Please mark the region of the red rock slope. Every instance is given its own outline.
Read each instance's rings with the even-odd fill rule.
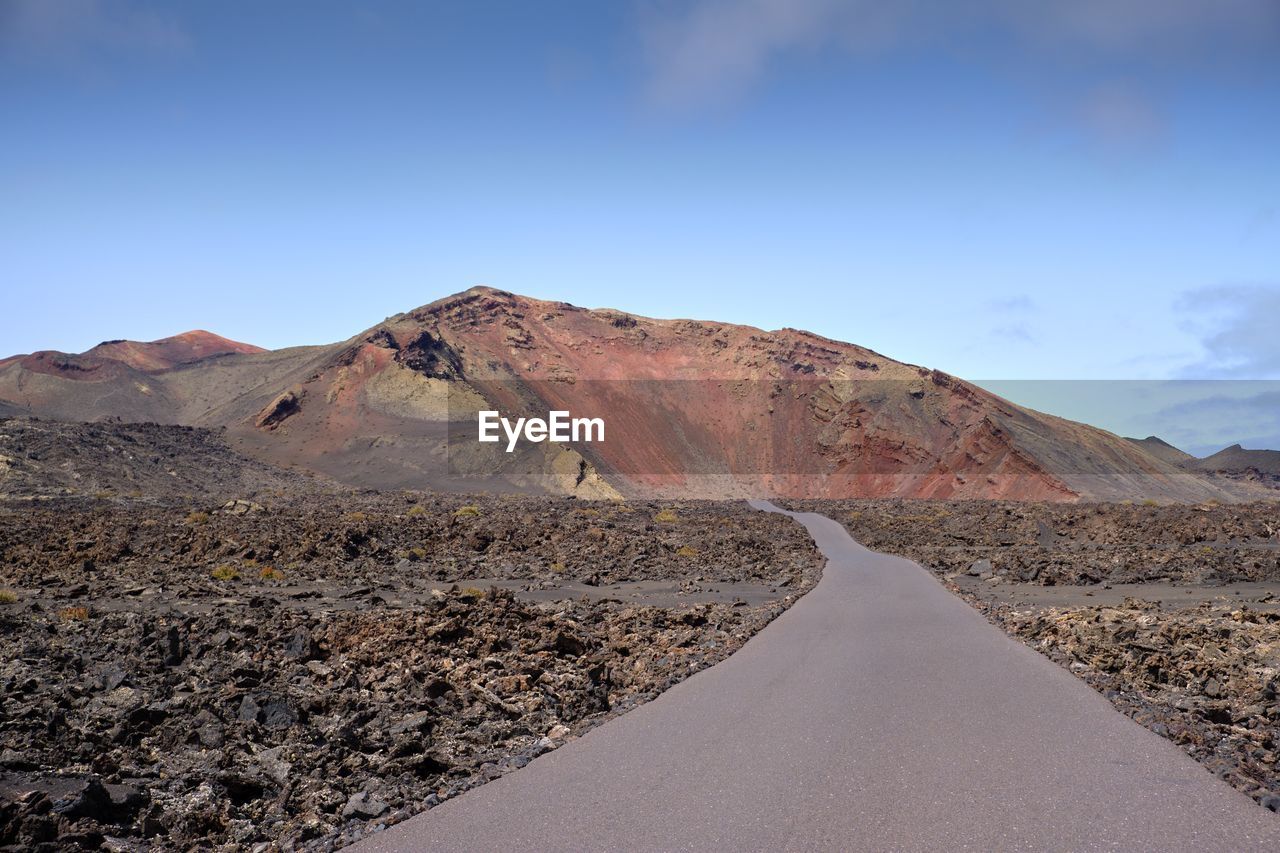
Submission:
[[[454,422],[448,463],[452,473],[482,480],[508,461],[499,453],[477,453],[472,412],[481,402],[510,414],[542,414],[553,408],[606,419],[607,441],[574,447],[588,468],[624,494],[768,494],[788,496],[882,496],[1072,500],[1082,497],[1151,497],[1190,500],[1224,496],[1222,490],[1104,431],[1023,409],[947,374],[894,361],[869,350],[791,329],[769,332],[749,327],[685,320],[659,320],[538,300],[486,288],[474,289],[395,317],[345,343],[305,379],[266,403],[252,418],[259,446],[293,443],[295,449],[349,456],[355,438],[369,432],[427,435],[424,425]],[[376,453],[349,464],[377,465]]]
[[[611,310],[589,310],[485,288],[475,288],[394,317],[340,344],[187,361],[153,345],[107,345],[51,372],[41,363],[0,364],[0,399],[40,412],[89,419],[111,413],[124,418],[225,426],[243,450],[269,459],[313,468],[352,483],[376,487],[513,488],[597,496],[623,494],[934,497],[1075,500],[1082,497],[1194,500],[1231,497],[1233,487],[1179,468],[1110,433],[1019,407],[947,374],[895,361],[867,349],[791,329],[772,331],[705,321],[649,319]],[[607,421],[603,444],[533,445],[513,455],[475,441],[475,410],[492,407],[511,415],[544,415],[553,408]],[[112,375],[89,392],[80,377],[85,371]]]

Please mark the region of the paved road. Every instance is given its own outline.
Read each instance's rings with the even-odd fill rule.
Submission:
[[[820,585],[728,659],[520,770],[379,834],[357,848],[362,852],[426,850],[1085,850],[1280,850],[1280,819],[1214,777],[1171,744],[1127,719],[1077,678],[1001,633],[912,562],[863,549],[836,522],[815,514],[796,514],[830,560]]]

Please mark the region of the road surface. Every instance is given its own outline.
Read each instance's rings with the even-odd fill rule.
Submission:
[[[871,552],[854,542],[839,524],[818,514],[797,514],[829,561],[820,584],[728,659],[523,768],[357,844],[359,852],[433,850],[1086,850],[1280,850],[1280,819],[1220,781],[1175,746],[1124,717],[1090,687],[1044,657],[1009,638],[911,561]]]

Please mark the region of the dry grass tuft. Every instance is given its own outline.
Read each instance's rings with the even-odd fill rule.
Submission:
[[[233,566],[224,564],[217,567],[211,573],[211,577],[216,580],[223,581],[232,581],[240,579],[240,572]]]

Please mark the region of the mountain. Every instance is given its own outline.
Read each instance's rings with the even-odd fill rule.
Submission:
[[[195,330],[178,335],[150,342],[138,342],[123,340],[106,341],[90,349],[84,356],[116,360],[136,369],[151,372],[167,369],[183,364],[198,362],[216,356],[265,352],[263,348],[231,340],[203,330]]]
[[[1232,480],[1260,484],[1274,489],[1280,487],[1280,451],[1272,450],[1248,450],[1237,444],[1209,456],[1185,464],[1189,468]]]
[[[1145,439],[1127,439],[1154,456],[1188,471],[1196,472],[1213,481],[1229,481],[1272,490],[1280,489],[1280,451],[1270,450],[1246,450],[1238,443],[1206,457],[1198,458],[1170,445],[1157,437],[1151,436]]]
[[[475,288],[393,317],[338,344],[271,351],[220,351],[183,359],[143,345],[108,344],[82,356],[39,354],[0,362],[0,400],[41,416],[80,420],[115,418],[222,427],[239,451],[271,462],[302,465],[351,484],[388,488],[515,489],[594,496],[764,494],[800,497],[880,496],[1049,500],[1148,498],[1175,500],[1232,499],[1248,486],[1211,480],[1105,431],[1022,408],[946,373],[898,362],[861,347],[789,328],[773,331],[706,321],[649,319],[614,310],[590,310],[486,288]],[[605,419],[607,440],[595,444],[523,444],[518,452],[476,441],[476,411],[493,408],[513,418],[556,410]]]
[[[131,421],[182,422],[174,416],[176,401],[166,394],[166,384],[157,377],[178,367],[207,366],[211,360],[233,355],[264,353],[262,348],[234,341],[201,330],[149,342],[118,340],[106,341],[79,355],[49,350],[0,359],[0,415],[29,413],[68,420],[92,421],[111,416]]]
[[[1149,436],[1145,439],[1129,438],[1125,439],[1138,446],[1150,454],[1170,464],[1179,465],[1196,460],[1194,456],[1173,446],[1156,436]]]

